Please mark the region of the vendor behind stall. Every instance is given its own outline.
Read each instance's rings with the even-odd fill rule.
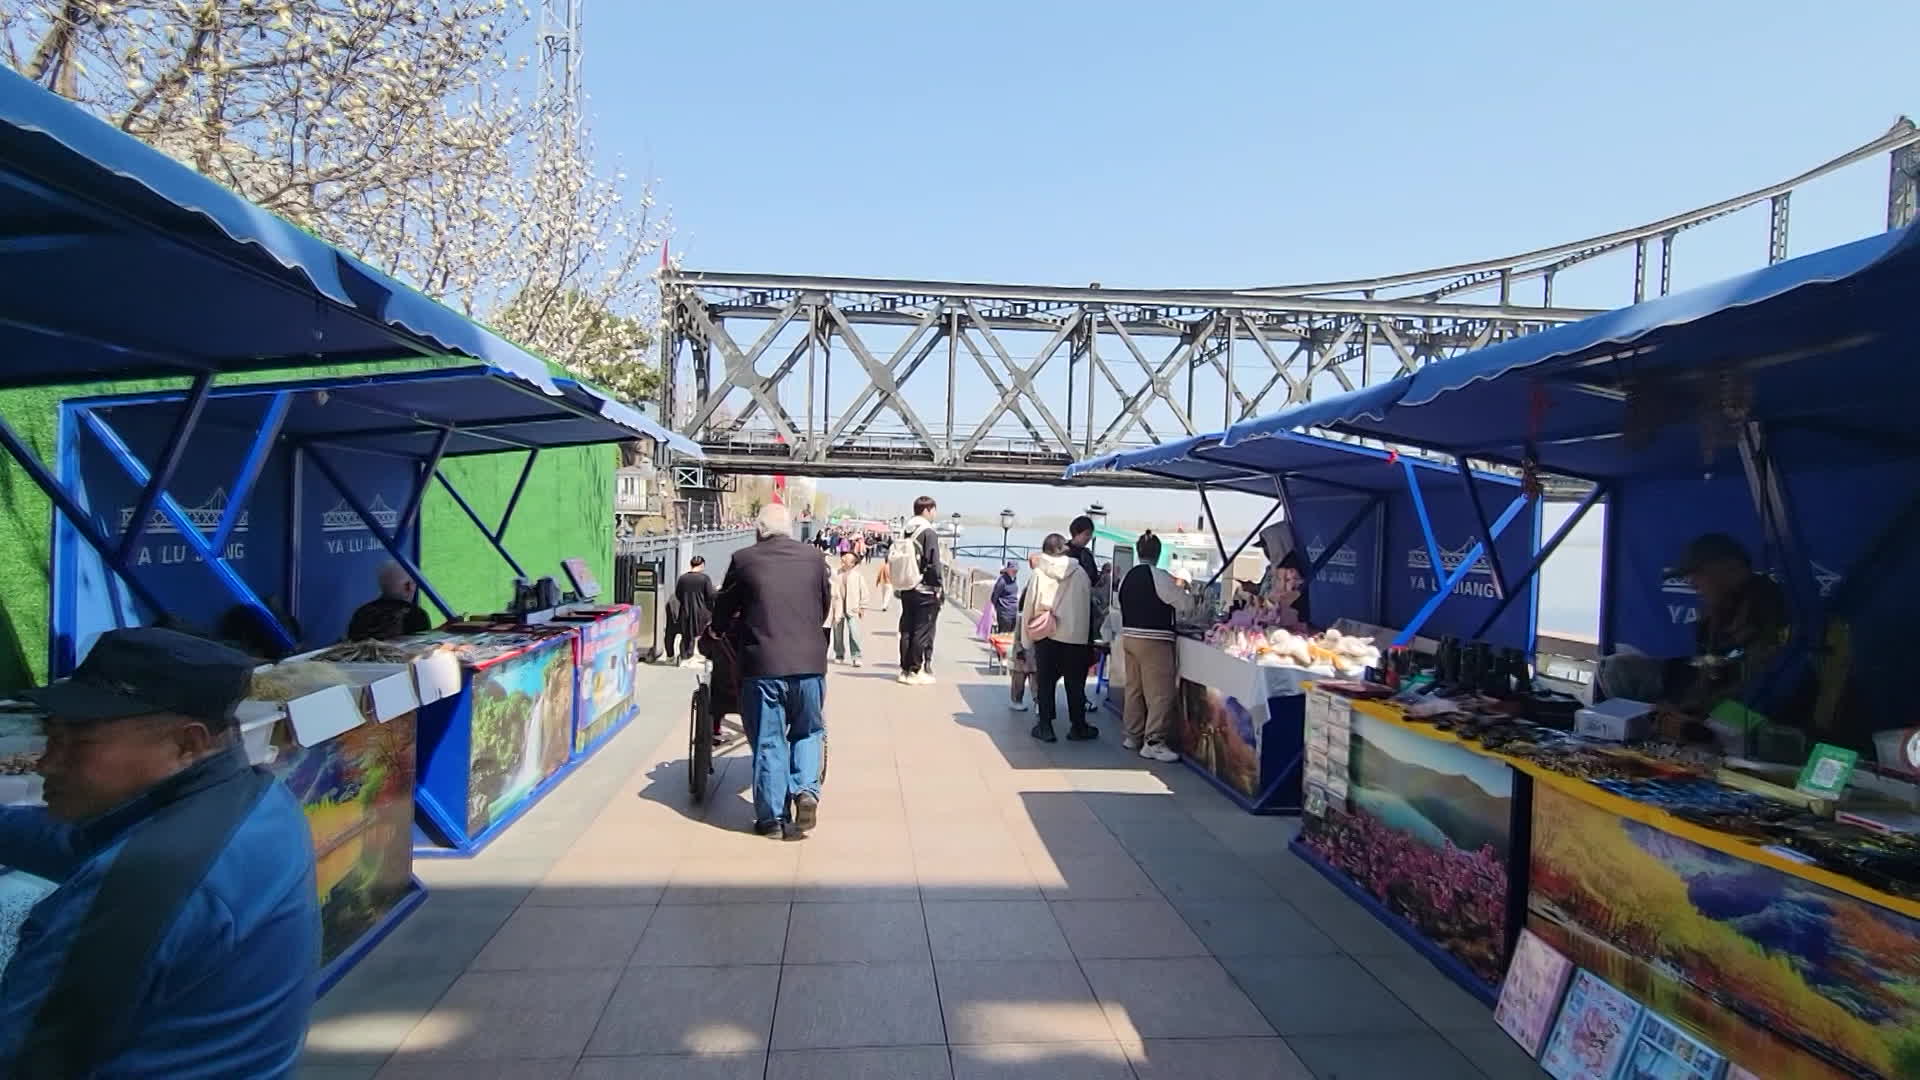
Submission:
[[[1709,533],[1693,539],[1679,564],[1665,571],[1667,578],[1685,578],[1699,597],[1700,613],[1695,632],[1695,655],[1682,658],[1663,658],[1621,653],[1603,658],[1597,672],[1597,687],[1603,695],[1658,704],[1670,728],[1689,719],[1705,719],[1719,703],[1736,699],[1750,680],[1764,671],[1786,637],[1789,621],[1784,593],[1773,580],[1755,571],[1747,549],[1727,534]]]
[[[1272,607],[1291,609],[1299,626],[1310,626],[1310,606],[1307,580],[1311,567],[1304,554],[1296,549],[1291,524],[1282,522],[1268,527],[1262,532],[1258,543],[1268,559],[1268,568],[1257,590],[1258,601]]]
[[[417,584],[397,562],[386,562],[378,571],[380,596],[357,609],[350,620],[346,637],[348,641],[387,640],[425,631],[430,628],[430,620],[416,602]]]

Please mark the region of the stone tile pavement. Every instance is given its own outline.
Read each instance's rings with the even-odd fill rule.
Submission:
[[[1122,752],[1111,715],[1097,744],[1037,744],[1025,734],[1032,714],[1009,714],[1003,677],[986,675],[965,621],[949,612],[939,631],[938,685],[906,688],[893,683],[891,614],[869,616],[869,668],[834,670],[829,684],[830,768],[818,831],[799,844],[751,836],[745,749],[728,749],[707,806],[691,805],[685,783],[687,671],[643,671],[641,718],[476,859],[422,861],[431,898],[319,1003],[302,1080],[1017,1080],[1531,1079],[1542,1075],[1493,1024],[1487,1011],[1285,850],[1293,822],[1245,815],[1192,773]]]

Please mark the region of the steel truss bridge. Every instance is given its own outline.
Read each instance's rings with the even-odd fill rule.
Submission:
[[[1368,279],[1240,289],[1116,289],[672,270],[662,274],[664,413],[677,429],[704,444],[709,472],[1053,483],[1071,460],[1198,433],[1328,393],[1389,379],[1433,361],[1595,313],[1554,303],[1555,279],[1610,257],[1620,305],[1670,291],[1677,240],[1687,231],[1750,208],[1765,210],[1765,229],[1754,249],[1771,263],[1786,259],[1790,202],[1796,189],[1849,166],[1884,157],[1888,165],[1887,227],[1912,222],[1920,205],[1920,130],[1904,118],[1885,135],[1793,178],[1645,225],[1503,258]],[[963,384],[983,401],[984,415],[956,416]]]

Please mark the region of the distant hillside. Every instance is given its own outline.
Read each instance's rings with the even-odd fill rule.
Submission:
[[[1355,778],[1365,786],[1396,793],[1449,837],[1457,847],[1473,850],[1490,843],[1499,855],[1506,856],[1510,842],[1510,800],[1497,798],[1466,777],[1438,772],[1418,764],[1400,760],[1375,745],[1356,738],[1353,749]]]

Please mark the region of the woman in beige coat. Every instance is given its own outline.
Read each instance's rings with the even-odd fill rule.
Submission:
[[[1067,540],[1059,534],[1050,534],[1030,560],[1035,574],[1022,613],[1022,631],[1030,640],[1038,678],[1037,699],[1038,718],[1030,734],[1046,743],[1056,741],[1054,726],[1056,716],[1055,685],[1064,680],[1070,725],[1067,739],[1081,741],[1097,738],[1098,729],[1086,722],[1086,679],[1093,663],[1089,620],[1091,583],[1076,559],[1067,552]],[[1042,622],[1041,633],[1035,630],[1035,622]]]
[[[837,556],[838,566],[831,576],[831,603],[829,615],[835,660],[846,664],[850,653],[852,666],[861,667],[860,617],[868,601],[868,586],[857,557],[850,551]]]

